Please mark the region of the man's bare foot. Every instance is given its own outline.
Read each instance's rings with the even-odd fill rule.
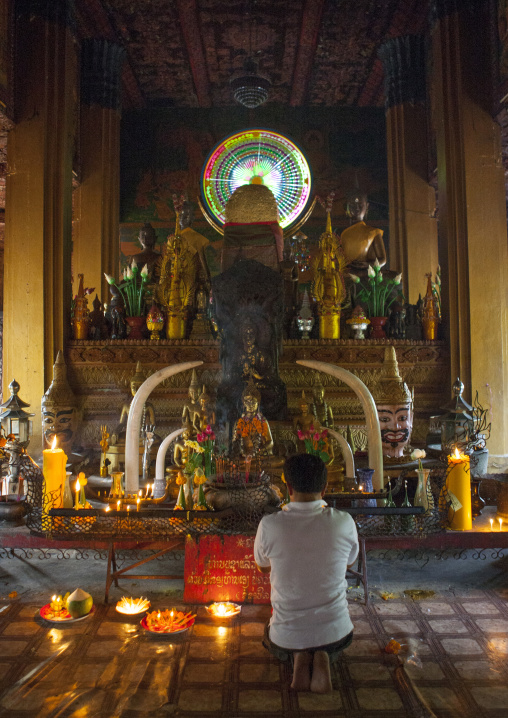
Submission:
[[[329,657],[325,651],[315,651],[313,659],[313,664],[312,677],[310,685],[310,690],[315,693],[325,694],[332,692],[332,688]]]
[[[294,665],[293,678],[291,686],[295,691],[308,691],[311,686],[310,670],[312,661],[312,655],[306,651],[294,652]]]

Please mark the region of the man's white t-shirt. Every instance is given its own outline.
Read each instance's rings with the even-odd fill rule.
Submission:
[[[254,546],[255,562],[262,567],[270,567],[272,615],[270,622],[270,638],[277,646],[295,650],[316,647],[339,641],[354,629],[349,616],[346,595],[347,583],[345,577],[347,566],[354,562],[358,554],[358,538],[355,523],[350,515],[330,507],[322,500],[307,502],[290,502],[280,512],[263,517],[259,525]]]

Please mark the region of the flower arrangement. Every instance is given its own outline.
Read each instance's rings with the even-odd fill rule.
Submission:
[[[198,443],[204,450],[205,468],[206,477],[210,477],[212,473],[212,455],[216,437],[210,425],[207,425],[205,429],[202,433],[198,433],[196,438]]]
[[[123,280],[119,285],[112,276],[105,273],[106,279],[109,285],[114,285],[118,290],[124,302],[127,316],[142,316],[144,312],[143,301],[149,274],[148,267],[146,263],[140,271],[134,258],[131,266],[124,270],[123,275]]]
[[[413,461],[418,460],[418,471],[419,471],[423,470],[422,459],[426,457],[426,453],[424,450],[420,449],[414,449],[410,456]]]
[[[311,425],[308,431],[305,432],[298,429],[298,438],[304,442],[306,453],[317,456],[322,459],[325,464],[330,460],[330,456],[328,452],[328,433],[327,429],[324,429],[320,432],[315,430],[313,425]]]
[[[189,455],[183,472],[188,476],[193,476],[198,468],[202,466],[203,456],[205,450],[196,440],[185,440],[184,445],[193,451],[189,453]]]
[[[394,287],[401,284],[402,273],[391,279],[385,279],[381,271],[381,267],[377,259],[373,265],[369,265],[367,285],[363,284],[357,275],[350,273],[349,275],[355,284],[359,286],[356,296],[357,301],[363,302],[366,306],[369,317],[383,317],[388,316],[388,312],[394,301],[400,297],[405,300],[401,291],[398,295],[392,292]]]

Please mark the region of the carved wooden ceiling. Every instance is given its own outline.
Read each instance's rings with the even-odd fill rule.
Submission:
[[[425,32],[428,12],[428,0],[76,0],[80,37],[101,37],[117,42],[125,47],[127,56],[123,77],[125,109],[155,104],[191,107],[222,107],[234,104],[229,85],[232,74],[241,68],[245,58],[251,51],[259,60],[260,71],[269,77],[273,85],[269,100],[290,105],[338,105],[377,106],[383,105],[383,71],[377,53],[380,44],[388,38],[403,34]]]

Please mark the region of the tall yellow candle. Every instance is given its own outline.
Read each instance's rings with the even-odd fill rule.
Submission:
[[[46,512],[52,508],[61,508],[63,505],[63,493],[66,477],[66,469],[67,457],[63,450],[56,447],[56,436],[50,449],[43,450],[43,466],[44,486],[43,507]]]
[[[454,454],[448,457],[448,472],[446,482],[447,490],[456,497],[462,506],[461,508],[455,511],[451,507],[449,511],[449,524],[451,529],[456,530],[472,530],[471,490],[470,467],[470,456],[460,453],[456,447]]]

